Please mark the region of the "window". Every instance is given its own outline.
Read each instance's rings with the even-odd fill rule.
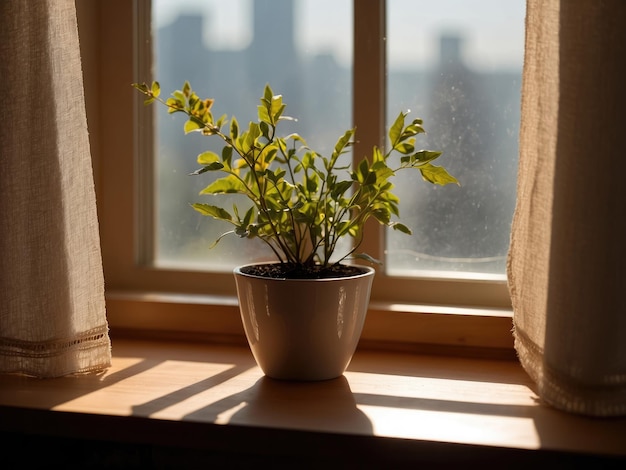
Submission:
[[[151,152],[149,132],[154,122],[162,118],[143,113],[141,98],[129,85],[150,67],[151,57],[138,64],[134,62],[133,47],[151,51],[150,32],[151,4],[146,0],[115,0],[83,6],[97,11],[99,55],[97,82],[98,92],[92,102],[98,103],[97,132],[90,126],[97,162],[98,190],[105,275],[108,292],[174,293],[210,295],[204,301],[227,305],[229,314],[235,313],[230,298],[234,293],[234,283],[230,271],[210,271],[176,262],[175,252],[157,245],[163,240],[145,236],[156,233],[158,211],[144,210],[156,200],[151,195],[162,194],[159,179],[153,177],[157,170],[150,158],[134,159],[134,153]],[[408,56],[395,46],[420,39],[398,36],[410,29],[395,26],[399,13],[414,21],[415,30],[435,28],[427,13],[432,2],[389,0],[360,0],[356,2],[345,1],[329,3],[342,6],[345,34],[355,38],[354,54],[335,52],[334,61],[344,61],[344,73],[351,68],[352,78],[338,76],[344,90],[352,86],[351,103],[343,104],[333,127],[341,130],[355,124],[359,133],[359,145],[354,151],[364,153],[378,143],[391,115],[411,107],[411,116],[424,117],[427,131],[436,134],[437,120],[426,112],[423,91],[416,87],[413,94],[400,93],[400,82],[407,81],[417,84],[426,76],[425,70],[394,69],[395,63]],[[482,317],[486,310],[502,320],[494,329],[506,332],[506,339],[484,339],[491,331],[489,326],[481,326],[480,342],[501,345],[510,343],[510,320],[506,319],[510,301],[502,272],[452,271],[441,275],[440,269],[398,265],[393,259],[389,272],[379,271],[372,294],[372,308],[382,313],[371,317],[376,340],[429,336],[401,323],[413,316],[402,316],[406,312],[421,313],[452,312],[461,307],[469,307],[462,318]],[[523,5],[512,12],[518,31],[510,54],[517,56],[505,73],[518,73],[512,86],[519,87],[523,23]],[[382,258],[385,250],[396,244],[373,223],[363,250]],[[449,326],[450,315],[442,320],[442,328],[450,329],[445,338],[434,338],[433,342],[458,342],[467,326],[463,322],[457,331]],[[430,66],[438,54],[439,32],[423,46],[430,51],[424,62],[414,61],[412,67]],[[318,49],[310,60],[319,60],[315,66],[322,69],[332,63],[326,49]],[[228,48],[249,48],[250,36],[230,41]],[[506,106],[493,97],[506,110],[507,118],[514,119],[518,108],[507,101]],[[475,5],[501,9],[506,2],[475,1]],[[477,255],[452,252],[437,256],[444,258],[464,258]],[[251,104],[256,105],[260,82],[250,88]],[[469,30],[464,43],[471,52],[472,41],[493,39],[475,38]],[[165,91],[181,86],[179,78],[169,84],[159,78]],[[446,46],[460,51],[459,35],[455,34]],[[506,128],[511,140],[516,142],[517,127]],[[202,93],[202,79],[196,86],[190,71],[186,77]],[[164,249],[163,257],[153,264],[153,253]],[[173,124],[168,127],[173,134],[181,134],[180,126]],[[479,258],[502,257],[501,249],[496,255],[480,253]],[[515,189],[510,181],[505,185],[510,195]],[[193,155],[180,157],[193,165]],[[195,303],[179,296],[180,304]],[[172,68],[187,66],[183,63],[168,65]],[[282,87],[269,78],[276,91]],[[479,82],[487,73],[479,69]],[[447,155],[444,165],[453,168]],[[179,50],[168,57],[182,56]],[[490,133],[499,133],[500,129],[490,128]],[[401,212],[410,213],[410,208],[402,207]],[[229,112],[232,107],[225,103],[224,110]],[[144,295],[134,299],[157,298]],[[174,320],[163,320],[169,325],[175,324]],[[118,308],[112,301],[109,310]],[[387,60],[393,67],[385,70]],[[243,80],[234,74],[231,80]],[[121,317],[113,312],[114,321]],[[188,209],[189,218],[196,215]],[[385,27],[390,30],[385,40]],[[321,2],[311,2],[318,8]],[[410,100],[398,100],[400,95]]]
[[[425,146],[443,151],[442,163],[461,181],[461,187],[440,187],[422,184],[418,175],[399,174],[398,192],[401,202],[401,212],[406,223],[415,229],[412,238],[389,230],[386,242],[388,272],[399,275],[472,277],[496,280],[504,274],[509,241],[510,226],[515,200],[523,39],[524,1],[503,2],[490,0],[423,2],[411,0],[388,0],[387,25],[387,121],[389,125],[400,109],[409,109],[424,120],[427,132]]]
[[[256,118],[256,106],[266,83],[283,96],[287,106],[286,114],[298,120],[281,122],[282,132],[298,132],[305,136],[308,144],[329,155],[339,134],[352,125],[352,0],[301,1],[283,0],[192,1],[152,0],[152,48],[138,49],[138,55],[153,52],[152,69],[145,72],[145,82],[153,77],[159,81],[165,94],[181,88],[187,79],[200,96],[216,98],[213,115],[235,115],[242,126]],[[205,150],[220,151],[222,142],[196,134],[183,135],[184,116],[168,114],[163,106],[139,110],[154,113],[154,147],[143,155],[146,159],[155,159],[156,189],[145,210],[155,213],[154,227],[143,238],[147,240],[152,236],[154,242],[147,245],[146,260],[157,267],[230,272],[235,265],[274,257],[262,242],[241,241],[236,237],[225,237],[213,249],[208,248],[229,227],[209,217],[202,217],[189,209],[189,202],[208,201],[197,195],[216,175],[211,172],[195,178],[188,175],[198,167],[194,157]],[[332,28],[319,28],[325,20],[324,10],[333,9]],[[242,197],[232,196],[230,202],[221,200],[227,208],[234,202],[241,204]]]

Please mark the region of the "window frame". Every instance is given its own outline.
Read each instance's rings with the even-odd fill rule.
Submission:
[[[105,1],[77,0],[83,55],[98,60],[84,60],[85,89],[94,166],[109,320],[111,327],[139,331],[198,331],[212,334],[241,335],[232,273],[214,273],[153,268],[139,251],[137,241],[143,228],[150,227],[153,220],[138,208],[144,203],[138,195],[151,193],[150,181],[137,176],[153,172],[148,160],[135,158],[141,138],[145,141],[145,128],[150,122],[143,121],[137,132],[138,109],[143,100],[130,85],[137,80],[134,51],[142,32],[134,18],[149,13],[149,0],[109,0]],[[510,298],[505,280],[487,281],[468,279],[419,279],[388,276],[379,268],[372,289],[370,313],[363,337],[373,342],[423,343],[508,349],[512,348]],[[358,155],[382,143],[385,133],[385,0],[360,0],[354,2],[354,41],[364,47],[355,47],[353,73],[353,108],[354,124],[360,131],[359,142],[354,153]],[[384,228],[371,221],[362,249],[374,255],[380,255],[384,248]],[[212,308],[211,314],[201,313],[199,306]],[[427,325],[431,332],[421,331]]]

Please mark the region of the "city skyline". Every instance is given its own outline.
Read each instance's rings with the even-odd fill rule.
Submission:
[[[389,64],[391,68],[423,68],[435,66],[437,60],[438,38],[443,31],[452,31],[463,36],[466,44],[465,61],[469,67],[477,70],[512,69],[522,66],[525,2],[521,0],[478,0],[470,2],[466,0],[449,0],[434,2],[423,0],[391,0],[387,15],[388,22]],[[155,28],[160,28],[172,22],[181,14],[202,14],[206,22],[204,33],[205,45],[210,49],[240,51],[246,49],[252,40],[253,0],[231,0],[227,3],[216,0],[153,0],[153,17]],[[297,0],[293,2],[295,29],[294,42],[297,49],[304,55],[330,54],[343,66],[349,66],[352,56],[352,0]]]

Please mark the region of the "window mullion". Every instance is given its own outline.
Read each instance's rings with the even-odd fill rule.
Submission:
[[[152,107],[143,106],[143,97],[138,93],[134,93],[135,137],[134,159],[135,183],[134,205],[135,209],[135,237],[134,244],[135,262],[141,267],[152,266],[154,260],[156,237],[155,204],[155,150],[154,146],[155,132],[154,111]],[[152,28],[152,0],[135,0],[133,4],[134,16],[133,46],[136,58],[134,62],[133,82],[150,82],[158,78],[153,75]]]
[[[385,43],[385,0],[354,0],[354,54],[353,77],[353,123],[357,130],[356,136],[357,142],[354,148],[353,157],[355,163],[365,155],[370,155],[373,146],[383,146],[385,142],[385,95],[386,58]],[[383,259],[383,242],[384,232],[377,222],[370,220],[367,224],[365,230],[365,237],[359,251],[365,252],[378,259]]]

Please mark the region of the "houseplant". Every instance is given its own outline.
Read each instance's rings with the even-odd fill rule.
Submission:
[[[332,378],[342,374],[352,357],[362,330],[374,271],[371,267],[348,264],[347,259],[361,258],[371,262],[377,261],[357,250],[362,242],[364,223],[372,217],[379,223],[408,234],[410,229],[392,217],[399,217],[398,200],[390,180],[399,170],[419,170],[425,181],[435,184],[459,183],[442,167],[431,164],[442,152],[415,149],[416,136],[425,132],[420,119],[405,122],[407,114],[401,112],[389,130],[389,150],[385,152],[377,147],[354,167],[341,166],[338,158],[354,145],[355,129],[349,129],[340,136],[330,156],[323,156],[309,147],[299,134],[279,135],[280,122],[291,118],[284,115],[286,104],[267,84],[258,106],[258,120],[241,129],[235,116],[215,119],[211,111],[214,100],[200,98],[187,82],[167,99],[161,99],[159,82],[132,85],[147,97],[144,104],[156,102],[165,105],[170,113],[184,113],[188,118],[184,125],[184,133],[197,132],[223,140],[221,154],[205,151],[196,158],[200,167],[193,175],[216,171],[224,174],[201,191],[200,195],[242,194],[251,206],[243,210],[236,204],[231,211],[219,205],[193,202],[192,207],[202,214],[231,224],[233,229],[225,233],[245,238],[258,238],[268,245],[276,257],[276,262],[241,266],[234,271],[243,323],[252,352],[266,375],[285,379],[316,380]],[[349,236],[354,244],[344,253],[337,253],[338,241]],[[391,167],[391,154],[401,156]]]

